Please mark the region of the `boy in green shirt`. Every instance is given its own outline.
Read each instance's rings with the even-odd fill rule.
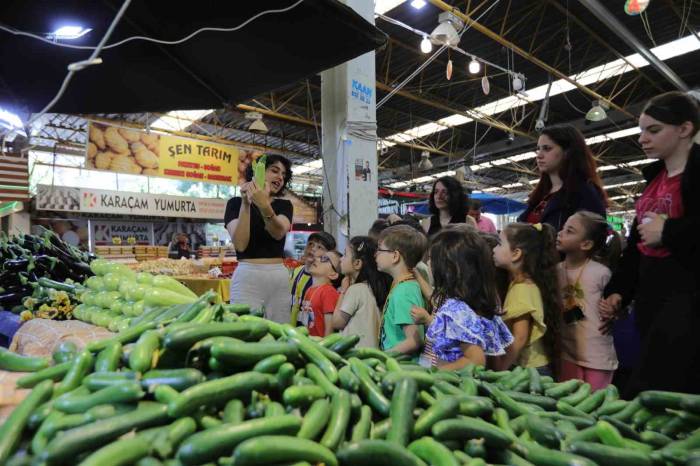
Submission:
[[[413,306],[424,307],[425,303],[419,285],[416,281],[412,271],[415,266],[422,258],[428,245],[425,235],[406,225],[396,225],[388,228],[381,232],[379,238],[376,259],[378,269],[391,275],[393,279],[392,287],[382,313],[382,323],[380,335],[380,345],[381,349],[409,355],[418,355],[423,343],[424,330],[422,325],[416,325],[411,316],[411,310]]]

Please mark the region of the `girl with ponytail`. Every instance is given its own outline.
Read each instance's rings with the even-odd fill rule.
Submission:
[[[542,375],[551,375],[558,352],[558,342],[562,305],[557,276],[557,266],[559,259],[555,241],[556,233],[553,227],[547,224],[535,224],[515,223],[507,226],[500,234],[500,242],[493,250],[494,261],[497,267],[507,270],[510,277],[510,283],[503,307],[503,319],[509,327],[514,337],[514,342],[506,350],[506,355],[492,359],[495,369],[507,369],[514,365],[537,369]]]
[[[345,276],[340,289],[340,298],[333,314],[332,321],[333,328],[344,335],[360,335],[359,347],[378,347],[381,315],[380,311],[384,306],[392,281],[391,276],[378,270],[375,258],[377,244],[375,240],[367,236],[357,236],[352,238],[346,246],[345,253],[340,263],[341,273]]]

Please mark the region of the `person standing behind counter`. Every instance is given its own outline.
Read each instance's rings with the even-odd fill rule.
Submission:
[[[289,200],[281,199],[292,175],[290,161],[281,155],[268,155],[266,159],[265,186],[259,186],[252,179],[252,167],[248,168],[246,175],[247,182],[240,187],[241,196],[230,199],[227,204],[225,216],[225,224],[233,242],[239,263],[232,278],[230,292],[231,302],[247,304],[254,308],[264,308],[265,318],[281,323],[288,323],[290,318],[289,274],[283,263],[283,253],[286,235],[291,229],[293,214],[293,206]]]

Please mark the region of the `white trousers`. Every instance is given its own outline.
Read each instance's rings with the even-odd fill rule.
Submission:
[[[264,309],[264,318],[280,323],[289,323],[291,311],[291,295],[289,289],[289,283],[290,275],[287,268],[282,264],[255,264],[247,262],[239,262],[231,280],[230,293],[230,303],[248,304],[253,309]]]

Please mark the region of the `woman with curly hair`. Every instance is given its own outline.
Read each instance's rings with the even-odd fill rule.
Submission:
[[[476,226],[475,221],[467,215],[469,199],[462,186],[455,178],[446,176],[440,178],[434,182],[429,200],[429,206],[431,217],[423,220],[421,224],[424,230],[428,236],[432,236],[448,224],[466,223]]]

